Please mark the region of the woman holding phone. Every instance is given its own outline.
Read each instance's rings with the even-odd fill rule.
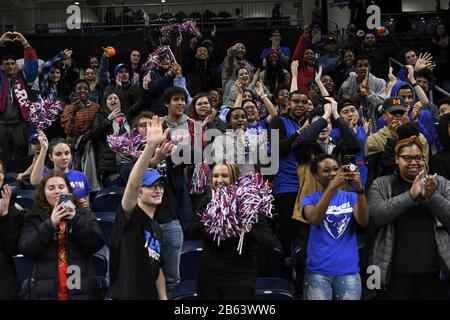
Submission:
[[[116,93],[110,93],[105,99],[101,109],[95,116],[92,128],[92,140],[94,147],[96,158],[97,171],[103,187],[107,187],[120,184],[120,177],[118,167],[120,167],[121,159],[111,149],[108,145],[106,139],[107,135],[121,135],[131,130],[127,118],[121,109],[121,101],[119,97]]]
[[[45,175],[37,189],[33,207],[25,217],[24,223],[19,240],[19,250],[24,256],[33,260],[33,267],[31,276],[29,280],[29,299],[84,300],[101,298],[100,291],[90,257],[104,245],[104,240],[94,214],[86,208],[81,207],[80,203],[76,197],[66,198],[67,201],[59,201],[64,198],[63,194],[71,194],[73,191],[68,179],[63,172],[54,171]]]

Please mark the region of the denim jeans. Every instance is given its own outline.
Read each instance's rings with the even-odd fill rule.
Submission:
[[[179,283],[180,279],[180,274],[179,270],[181,250],[183,241],[183,231],[181,226],[179,220],[174,220],[164,224],[160,224],[162,232],[162,240],[161,249],[162,251],[164,264],[163,265],[163,272],[165,277],[166,283],[166,289],[168,293]]]
[[[307,272],[305,276],[304,289],[304,300],[360,300],[362,287],[359,273],[351,275],[339,276],[326,276]]]

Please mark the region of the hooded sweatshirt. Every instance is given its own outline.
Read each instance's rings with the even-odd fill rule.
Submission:
[[[419,113],[416,124],[419,130],[425,137],[430,147],[432,146],[435,140],[436,131],[434,122],[432,114],[429,110],[423,108]],[[411,89],[412,93],[412,98],[413,104],[416,102],[416,96],[414,88],[410,83],[402,81],[398,81],[391,89],[391,97],[398,96],[398,92],[402,86],[406,86]],[[387,124],[384,118],[380,117],[377,121],[377,128],[384,128]],[[408,114],[410,121],[412,115],[413,105],[409,108]]]
[[[440,117],[438,127],[438,134],[439,140],[443,147],[444,148],[433,156],[430,162],[430,173],[436,173],[450,180],[450,167],[449,163],[450,157],[450,139],[449,130],[450,118],[450,114],[446,114]]]

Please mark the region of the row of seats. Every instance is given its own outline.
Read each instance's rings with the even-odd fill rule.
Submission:
[[[120,204],[124,191],[124,187],[109,187],[98,191],[92,200],[92,210],[95,212],[116,212]],[[16,202],[21,206],[26,209],[32,208],[36,189],[28,190],[24,190],[17,188],[12,189],[16,195]]]

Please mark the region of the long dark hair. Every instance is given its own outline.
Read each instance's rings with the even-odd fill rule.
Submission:
[[[286,79],[286,75],[283,71],[280,55],[278,52],[273,51],[269,52],[269,53],[266,58],[266,76],[269,92],[274,92],[275,89],[277,85],[280,85],[284,83]],[[278,57],[278,61],[276,66],[272,66],[269,60],[271,54],[276,54]]]
[[[41,181],[37,188],[34,200],[34,208],[41,210],[46,216],[50,217],[54,207],[50,205],[47,200],[45,194],[45,187],[48,180],[54,177],[58,177],[62,178],[65,182],[67,186],[69,193],[73,193],[73,190],[68,179],[64,173],[55,171],[53,171],[46,174]],[[78,207],[80,206],[79,199],[74,196],[74,204]]]

